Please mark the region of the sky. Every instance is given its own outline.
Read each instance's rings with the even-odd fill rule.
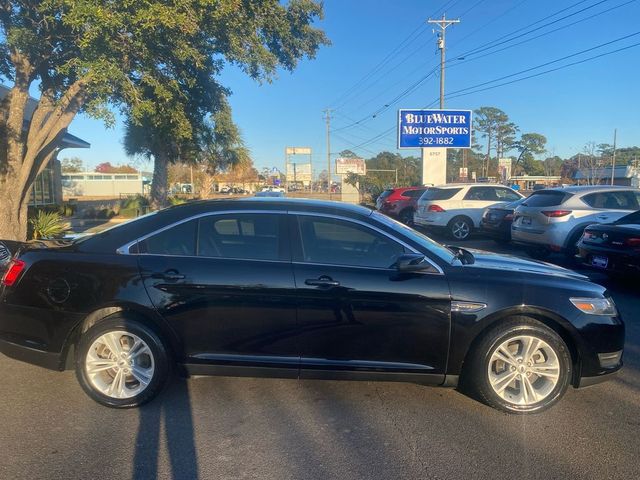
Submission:
[[[461,20],[446,30],[446,109],[475,109],[482,106],[495,106],[506,112],[522,133],[535,132],[547,136],[547,155],[569,156],[583,149],[586,142],[612,143],[616,128],[618,147],[640,145],[640,46],[495,88],[489,88],[640,42],[640,0],[325,0],[324,19],[316,23],[330,38],[332,44],[321,48],[314,59],[304,59],[293,72],[280,71],[272,83],[258,84],[233,66],[226,67],[219,81],[233,91],[230,101],[236,121],[258,169],[276,167],[284,172],[285,146],[311,147],[315,175],[327,167],[325,109],[331,108],[331,146],[332,162],[340,151],[348,149],[367,159],[384,150],[419,156],[419,150],[397,150],[397,109],[436,107],[439,93],[439,53],[433,28],[425,20],[443,16]],[[123,126],[120,118],[114,129],[106,129],[102,123],[79,115],[68,130],[92,144],[89,150],[68,149],[60,153],[59,158],[79,156],[90,169],[101,162],[132,163],[122,149]],[[578,55],[573,54],[610,42],[612,43]],[[152,168],[138,161],[138,168]]]

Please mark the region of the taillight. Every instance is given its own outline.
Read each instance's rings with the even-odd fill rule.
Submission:
[[[548,217],[554,218],[561,217],[568,215],[572,213],[572,211],[568,210],[554,210],[550,211],[542,211],[541,213]]]
[[[502,218],[505,220],[510,221],[508,220],[513,220],[514,216],[513,214],[507,214]]]
[[[625,239],[624,244],[627,246],[634,248],[640,248],[640,238],[634,237],[630,238]]]
[[[428,211],[433,212],[441,213],[446,211],[443,208],[438,205],[430,205],[428,209]]]
[[[12,286],[17,280],[24,269],[26,264],[21,260],[16,259],[11,262],[9,268],[2,279],[2,283],[6,286]]]

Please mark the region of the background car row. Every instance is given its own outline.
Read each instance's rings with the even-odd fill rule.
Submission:
[[[610,186],[575,186],[537,190],[527,197],[503,185],[481,184],[450,184],[434,187],[411,187],[386,190],[378,199],[376,206],[381,212],[419,228],[446,233],[452,240],[465,241],[475,232],[503,243],[512,241],[524,247],[529,255],[538,259],[546,259],[553,253],[561,253],[591,267],[613,272],[639,271],[640,241],[640,215],[629,215],[640,210],[640,190],[632,187]]]

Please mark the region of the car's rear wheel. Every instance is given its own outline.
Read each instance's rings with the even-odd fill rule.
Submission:
[[[473,227],[472,223],[469,218],[463,217],[454,217],[449,223],[447,228],[450,235],[452,239],[457,240],[464,240],[468,239],[471,234]]]
[[[157,395],[165,383],[168,376],[170,365],[167,350],[156,333],[144,324],[127,318],[118,317],[102,321],[89,328],[80,338],[76,356],[76,375],[81,386],[90,397],[102,405],[118,408],[135,407],[147,402]]]
[[[570,354],[564,341],[555,331],[536,321],[523,318],[511,321],[492,329],[484,336],[471,354],[465,369],[466,380],[480,400],[493,407],[509,413],[533,413],[542,411],[557,403],[566,391],[572,375],[572,364]]]
[[[403,223],[407,225],[413,225],[413,219],[414,213],[413,209],[409,208],[407,208],[401,212],[399,216],[399,220]]]

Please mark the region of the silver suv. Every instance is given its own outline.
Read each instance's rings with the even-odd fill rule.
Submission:
[[[538,258],[543,258],[552,252],[563,252],[572,257],[576,252],[576,246],[586,226],[596,223],[607,223],[612,222],[633,211],[640,209],[640,190],[632,187],[600,186],[576,186],[572,187],[547,189],[536,191],[516,209],[512,226],[512,241],[527,246],[529,255]]]

